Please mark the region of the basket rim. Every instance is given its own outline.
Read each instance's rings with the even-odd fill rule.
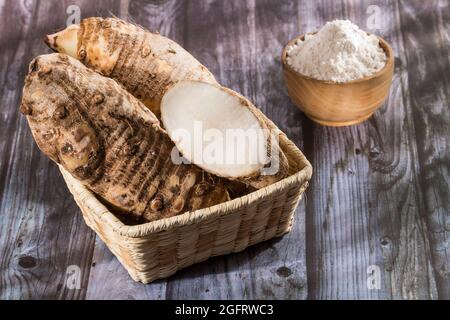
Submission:
[[[209,218],[222,216],[269,196],[275,192],[283,190],[299,182],[307,182],[312,177],[312,166],[300,150],[296,146],[293,142],[288,139],[284,133],[280,132],[280,142],[286,147],[296,163],[299,167],[298,171],[287,177],[273,184],[241,197],[209,207],[167,218],[132,226],[125,224],[121,221],[103,204],[96,198],[94,194],[68,172],[60,165],[58,165],[65,181],[74,197],[83,203],[101,221],[111,227],[113,231],[122,236],[130,238],[140,238],[148,235],[182,226],[189,225]]]

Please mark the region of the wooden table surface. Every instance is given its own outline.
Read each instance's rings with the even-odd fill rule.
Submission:
[[[0,7],[0,299],[178,299],[182,298],[343,299],[450,299],[450,111],[449,107],[450,81],[450,13],[448,1],[385,1],[381,0],[347,1],[206,0],[202,1],[20,1],[2,0]],[[314,176],[305,198],[298,207],[293,231],[282,238],[257,245],[241,253],[212,259],[184,270],[168,279],[145,285],[133,281],[105,246],[86,225],[56,166],[37,149],[24,117],[18,113],[24,77],[31,59],[37,55],[50,52],[42,41],[43,35],[64,28],[72,12],[71,3],[79,6],[82,17],[114,15],[135,22],[176,40],[210,69],[221,83],[242,93],[253,101],[304,151],[314,168]],[[282,80],[280,56],[283,45],[296,35],[315,30],[334,18],[348,18],[364,29],[379,34],[391,44],[395,52],[395,74],[389,98],[370,120],[360,125],[340,128],[323,127],[310,122],[290,101]],[[66,273],[74,269],[80,274],[79,286],[67,285]]]

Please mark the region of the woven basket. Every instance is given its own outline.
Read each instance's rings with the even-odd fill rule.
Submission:
[[[95,231],[127,270],[134,280],[147,283],[160,278],[166,278],[181,269],[212,257],[241,251],[249,246],[287,233],[292,227],[294,212],[312,174],[312,167],[300,150],[280,132],[280,145],[288,158],[291,170],[290,176],[274,184],[242,197],[211,207],[152,222],[134,226],[127,226],[117,218],[85,187],[60,166],[60,169],[69,189],[82,212],[86,224]]]

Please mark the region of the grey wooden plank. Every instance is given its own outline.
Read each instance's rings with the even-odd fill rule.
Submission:
[[[94,240],[94,235],[85,225],[55,165],[40,152],[34,142],[25,120],[18,112],[23,82],[30,61],[36,55],[49,52],[42,40],[45,34],[65,26],[67,5],[59,1],[6,1],[0,8],[1,47],[0,90],[1,117],[0,133],[2,137],[0,144],[0,257],[0,298],[31,299],[77,299],[85,297]],[[76,266],[80,271],[80,289],[75,289],[66,285],[67,281],[66,272],[70,266]],[[83,14],[91,15],[100,12],[96,6],[87,1],[79,1]]]
[[[299,148],[303,150],[303,129],[301,125],[304,116],[296,107],[291,104],[284,85],[281,63],[281,52],[285,44],[297,35],[298,29],[298,18],[295,13],[297,6],[295,2],[290,1],[276,2],[268,0],[266,1],[256,1],[255,24],[256,49],[253,53],[253,68],[255,72],[254,77],[247,80],[253,87],[254,102],[264,111],[266,115],[276,123]],[[273,299],[307,299],[307,292],[305,216],[305,202],[309,199],[302,199],[295,213],[295,221],[292,231],[280,240],[257,248],[249,250],[250,264],[254,275],[253,282],[256,298]]]
[[[372,176],[380,186],[375,194],[371,193],[374,197],[371,203],[377,203],[375,214],[379,216],[381,231],[379,239],[383,258],[384,267],[389,277],[389,282],[392,299],[437,299],[436,276],[432,266],[432,258],[430,254],[430,244],[427,225],[423,215],[424,209],[424,202],[420,187],[420,169],[418,165],[418,154],[416,142],[417,133],[413,121],[411,104],[407,97],[409,73],[405,67],[410,64],[405,54],[408,49],[404,47],[401,30],[408,27],[402,25],[399,16],[399,9],[396,3],[385,1],[379,3],[381,14],[387,21],[386,26],[381,28],[381,33],[392,45],[396,53],[396,73],[388,107],[393,97],[395,109],[394,116],[376,120],[372,135],[378,137],[383,144],[378,142],[371,145],[370,165],[376,173]],[[404,114],[398,108],[403,105]],[[367,1],[367,5],[372,4]],[[396,143],[392,143],[393,138]]]
[[[305,130],[305,147],[316,168],[310,193],[314,193],[314,199],[307,204],[307,229],[309,298],[335,299],[418,298],[436,298],[436,290],[430,256],[426,225],[421,215],[423,208],[419,187],[415,133],[408,101],[404,99],[407,90],[405,81],[408,77],[406,70],[397,66],[389,100],[368,122],[351,127],[337,128],[327,128],[304,122],[311,130]],[[349,18],[365,29],[367,20],[366,10],[369,5],[378,5],[381,10],[381,28],[378,32],[390,42],[399,56],[399,61],[405,66],[402,43],[398,38],[399,24],[396,16],[397,10],[391,3],[379,1],[355,2],[322,1],[317,5],[305,2],[299,4],[299,13],[303,32],[313,30],[327,21],[338,18]],[[381,272],[381,290],[370,290],[367,285],[368,266],[378,266]]]
[[[109,250],[103,242],[97,237],[95,243],[95,248],[90,273],[89,282],[86,299],[101,300],[115,300],[119,299],[130,300],[158,300],[166,298],[166,280],[160,280],[148,285],[141,284],[134,281],[113,254]]]
[[[39,25],[49,27],[54,21],[45,17],[43,12],[50,10],[45,3],[8,2],[2,9],[2,34],[7,34],[8,45],[2,46],[5,68],[2,72],[2,126],[2,138],[1,179],[1,211],[2,220],[0,236],[0,247],[2,257],[0,290],[2,298],[20,298],[55,297],[70,293],[63,287],[66,263],[74,264],[73,260],[78,257],[82,266],[84,258],[75,251],[84,248],[91,239],[80,242],[77,248],[70,249],[78,239],[70,237],[71,233],[83,227],[79,220],[70,215],[61,215],[65,211],[75,211],[75,207],[71,202],[67,191],[63,189],[54,166],[37,150],[25,121],[17,112],[20,101],[20,93],[28,63],[33,56],[45,48],[35,38],[39,36],[37,31]],[[22,29],[17,32],[13,29],[16,24],[12,19],[19,16],[23,19]],[[78,290],[71,295],[78,296],[82,291]],[[63,224],[67,227],[60,229]]]
[[[381,249],[385,274],[385,283],[390,290],[390,297],[394,299],[437,299],[437,293],[435,279],[430,252],[428,230],[423,214],[424,210],[423,198],[420,188],[418,157],[416,142],[416,132],[413,122],[410,102],[407,97],[409,73],[405,67],[409,62],[405,56],[406,49],[403,44],[400,32],[403,27],[398,17],[399,11],[395,3],[385,1],[379,3],[384,23],[380,31],[381,35],[390,42],[396,54],[396,65],[395,74],[387,109],[385,115],[381,118],[375,117],[371,131],[369,162],[372,172],[372,177],[378,188],[371,195],[370,203],[374,209],[372,214],[379,219],[375,222],[380,225],[378,244]],[[367,1],[367,5],[372,4]],[[389,114],[389,110],[394,113]]]
[[[414,124],[417,135],[417,144],[420,168],[420,191],[424,198],[425,206],[423,215],[428,224],[433,264],[437,281],[437,286],[440,299],[450,299],[450,147],[450,112],[449,108],[450,100],[450,64],[449,60],[450,52],[450,13],[448,1],[419,2],[415,1],[401,1],[399,7],[403,43],[408,72],[408,94],[411,102]]]

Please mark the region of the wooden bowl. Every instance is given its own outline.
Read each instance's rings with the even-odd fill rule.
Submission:
[[[297,39],[304,39],[304,34],[289,42],[283,50],[282,55],[282,63],[285,83],[290,97],[294,104],[312,120],[322,125],[333,126],[346,126],[360,123],[368,119],[383,103],[388,95],[392,80],[394,68],[394,55],[392,49],[386,41],[379,37],[380,44],[387,56],[387,61],[385,66],[381,70],[374,74],[365,78],[351,81],[344,83],[338,83],[330,81],[318,80],[301,74],[289,66],[287,62],[287,48],[295,43]]]

